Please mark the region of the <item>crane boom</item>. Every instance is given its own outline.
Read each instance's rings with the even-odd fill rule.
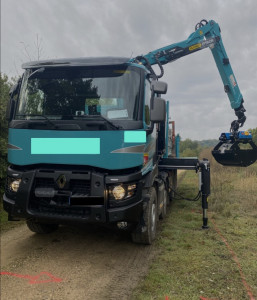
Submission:
[[[257,160],[257,146],[253,143],[251,134],[243,131],[238,131],[239,127],[243,126],[246,120],[245,111],[246,111],[243,105],[244,101],[235,77],[222,41],[220,27],[215,21],[211,20],[209,22],[204,19],[195,25],[195,31],[186,40],[166,46],[150,52],[145,55],[137,56],[129,61],[141,64],[148,68],[153,78],[157,80],[163,76],[164,72],[163,65],[176,60],[182,57],[196,52],[206,48],[210,48],[223,83],[224,85],[224,91],[227,93],[232,109],[234,109],[237,120],[232,121],[230,129],[230,133],[222,133],[219,139],[220,141],[213,150],[212,153],[215,159],[220,163],[224,165],[235,166],[247,166],[253,163]],[[157,76],[152,66],[157,64],[160,68],[161,74]],[[248,150],[240,148],[240,144],[248,144],[253,148]]]
[[[208,22],[206,20],[202,20],[196,25],[195,30],[186,40],[166,46],[150,52],[147,54],[132,59],[131,61],[136,61],[146,66],[154,75],[154,71],[150,66],[158,64],[161,70],[161,75],[155,77],[159,78],[163,75],[164,71],[162,66],[168,63],[176,60],[182,57],[196,52],[209,47],[211,51],[217,66],[220,75],[224,85],[224,89],[228,96],[232,109],[234,109],[238,120],[233,121],[231,124],[231,131],[236,132],[240,126],[242,127],[246,119],[243,103],[244,101],[225,50],[222,40],[218,23],[212,20]]]

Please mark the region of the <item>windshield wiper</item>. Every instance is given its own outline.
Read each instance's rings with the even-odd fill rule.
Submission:
[[[118,125],[116,125],[107,118],[101,115],[94,115],[94,117],[99,117],[104,120],[110,125],[119,130],[119,129],[123,129],[123,127]]]
[[[27,115],[25,114],[23,115],[19,114],[15,116],[30,117],[41,117],[43,118],[51,125],[56,129],[60,128],[57,126],[59,125],[54,124],[49,118],[44,115],[36,114],[31,114]]]
[[[89,118],[89,119],[92,118],[96,119],[99,118],[103,120],[107,123],[114,128],[118,130],[123,129],[123,127],[118,125],[116,125],[107,118],[101,115],[81,115],[79,116],[75,116],[77,117],[86,118],[84,119]]]

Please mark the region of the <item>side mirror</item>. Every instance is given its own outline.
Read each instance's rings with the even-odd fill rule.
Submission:
[[[9,96],[11,97],[16,94],[18,93],[19,83],[14,84],[10,89],[9,92]]]
[[[13,97],[19,93],[20,83],[21,83],[21,79],[19,79],[17,83],[12,86],[9,91],[9,95],[10,97],[9,101],[7,105],[6,115],[6,119],[9,123],[12,120],[14,112],[15,107],[15,103],[16,103]]]
[[[15,106],[15,100],[12,98],[10,98],[8,103],[7,106],[6,115],[6,119],[9,123],[12,120]]]
[[[168,86],[166,82],[158,81],[154,81],[151,83],[151,87],[152,91],[156,93],[157,94],[166,94]]]
[[[166,117],[166,102],[164,99],[157,97],[155,97],[153,103],[153,108],[151,109],[151,113],[150,118],[153,123],[156,123],[165,121]]]

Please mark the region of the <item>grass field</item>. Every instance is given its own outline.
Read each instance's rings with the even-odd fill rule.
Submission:
[[[209,158],[211,163],[212,194],[209,198],[209,221],[210,229],[202,230],[201,202],[190,202],[183,200],[173,200],[168,216],[160,225],[160,231],[155,246],[159,254],[151,267],[148,275],[135,291],[132,298],[139,300],[161,299],[165,300],[182,299],[233,299],[237,300],[257,298],[257,164],[247,168],[226,168],[217,164],[211,159],[208,150],[202,156]],[[179,185],[179,192],[188,197],[197,195],[198,179],[194,171],[186,171]]]

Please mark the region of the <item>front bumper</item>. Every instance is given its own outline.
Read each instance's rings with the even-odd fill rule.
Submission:
[[[141,173],[135,173],[116,176],[107,175],[102,173],[93,171],[55,170],[36,169],[23,172],[8,168],[8,175],[21,178],[21,183],[18,192],[11,194],[7,189],[3,197],[3,201],[4,209],[8,212],[10,220],[15,219],[27,219],[32,218],[42,222],[59,223],[73,222],[92,223],[111,223],[125,221],[123,222],[137,223],[140,219],[143,209]],[[136,194],[128,200],[123,203],[118,203],[116,207],[110,206],[108,198],[108,184],[113,182],[113,177],[115,180],[115,184],[122,182],[137,182],[138,186]],[[66,178],[61,183],[60,178]]]
[[[65,208],[54,213],[48,212],[44,212],[38,213],[25,209],[21,206],[16,205],[14,201],[10,199],[4,194],[3,199],[3,204],[4,210],[8,212],[10,219],[27,219],[31,218],[36,219],[39,221],[54,223],[78,222],[85,223],[111,223],[123,221],[134,223],[136,223],[139,221],[142,214],[143,206],[143,201],[141,200],[137,202],[127,206],[116,208],[109,209],[105,210],[103,206],[98,206],[84,207],[78,210],[67,209],[65,215]]]

